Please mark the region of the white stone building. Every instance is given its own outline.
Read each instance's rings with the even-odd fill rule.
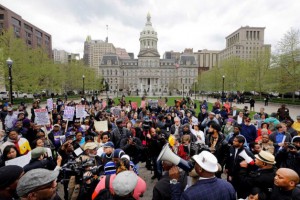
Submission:
[[[99,75],[105,79],[109,86],[109,91],[117,91],[120,89],[134,93],[138,91],[140,95],[147,93],[149,95],[160,95],[171,92],[181,92],[184,90],[185,93],[191,90],[193,86],[193,83],[197,81],[198,70],[194,54],[181,54],[178,62],[173,59],[160,59],[160,55],[157,50],[158,40],[157,33],[152,26],[150,13],[148,14],[146,23],[144,28],[140,33],[140,51],[137,59],[122,59],[115,54],[116,53],[105,54],[102,59],[99,68]]]

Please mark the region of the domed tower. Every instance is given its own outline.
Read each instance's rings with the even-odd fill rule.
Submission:
[[[144,28],[142,32],[140,32],[140,40],[139,38],[140,44],[140,51],[138,57],[144,56],[146,52],[151,52],[153,55],[149,57],[159,57],[159,54],[157,50],[157,43],[158,39],[157,37],[157,33],[152,26],[150,13],[148,13],[147,16],[147,21]],[[150,54],[146,55],[149,56],[149,55]]]

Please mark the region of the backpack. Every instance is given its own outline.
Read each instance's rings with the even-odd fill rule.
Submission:
[[[110,192],[110,175],[107,175],[105,179],[105,188],[101,190],[100,190],[98,194],[94,200],[113,200],[114,198],[112,194]]]

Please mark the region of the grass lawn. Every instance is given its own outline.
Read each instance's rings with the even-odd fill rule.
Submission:
[[[131,100],[131,102],[137,102],[139,107],[141,104],[141,97],[125,97],[126,102],[129,102],[127,101]],[[174,100],[178,100],[183,98],[179,96],[177,97],[168,97],[168,100],[167,105],[170,106],[174,106]],[[196,112],[196,116],[197,118],[199,111],[200,113],[200,101],[198,100],[196,100],[197,107]],[[213,103],[208,102],[208,111],[211,111],[212,109]],[[116,105],[118,105],[121,98],[122,97],[118,98],[117,97],[113,99],[115,101]],[[253,119],[253,115],[256,113],[251,111],[249,116],[252,120]],[[150,99],[159,99],[159,97],[147,97],[148,101]],[[164,98],[163,96],[162,98]]]

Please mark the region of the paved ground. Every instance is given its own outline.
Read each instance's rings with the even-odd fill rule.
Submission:
[[[273,112],[277,113],[278,108],[282,105],[278,103],[269,103],[267,107],[266,105],[265,107],[264,102],[256,102],[255,105],[255,111],[258,112],[259,112],[260,108],[265,108],[265,112],[269,114],[270,114]],[[287,108],[289,108],[290,115],[292,119],[296,120],[296,116],[299,115],[300,115],[300,105],[286,105]],[[201,101],[206,100],[209,102],[213,103],[216,102],[216,99],[212,98],[207,98],[197,97],[196,99]],[[239,104],[233,103],[233,106],[238,106],[236,107],[242,109],[245,107],[243,106],[248,106],[248,108],[250,108],[250,104],[248,103],[243,104]]]

